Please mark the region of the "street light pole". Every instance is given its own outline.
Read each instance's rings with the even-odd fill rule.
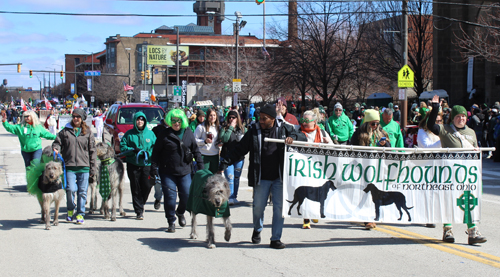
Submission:
[[[407,64],[408,60],[408,2],[407,0],[403,0],[402,6],[403,10],[403,42],[402,40],[403,46],[402,50],[403,52],[402,54],[403,58],[403,66]],[[408,108],[407,93],[407,88],[404,88],[405,92],[403,103],[402,118],[402,125],[403,129],[406,127],[407,123]]]
[[[235,79],[238,79],[238,70],[239,52],[239,17],[237,16],[236,22],[235,24],[236,40],[235,44],[236,50],[235,67]]]
[[[177,25],[176,30],[177,28],[176,39],[176,86],[179,86],[180,84],[180,77],[179,60],[179,28]]]

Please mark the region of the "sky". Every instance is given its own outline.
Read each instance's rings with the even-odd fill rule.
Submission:
[[[56,70],[56,81],[58,85],[61,81],[59,74],[62,65],[64,70],[64,54],[82,54],[101,51],[105,49],[104,43],[106,38],[118,34],[125,36],[132,36],[142,32],[148,33],[161,26],[186,25],[190,23],[196,23],[196,16],[193,10],[194,1],[127,1],[105,0],[17,0],[13,1],[2,1],[0,12],[36,12],[81,13],[132,14],[191,15],[187,17],[109,17],[83,16],[42,15],[31,15],[0,13],[0,50],[1,54],[0,64],[15,63],[22,63],[21,73],[17,73],[17,66],[0,66],[0,80],[8,79],[8,86],[30,87],[37,91],[40,87],[39,78],[43,83],[43,73],[33,73],[33,78],[29,78],[29,70]],[[225,2],[225,13],[231,19],[235,19],[234,12],[239,10],[247,24],[242,30],[241,34],[252,34],[262,39],[263,26],[262,5],[258,5],[254,2]],[[284,2],[271,2],[266,4],[266,14],[283,14],[286,9]],[[227,19],[223,21],[222,34],[232,34],[232,21]],[[286,17],[266,17],[266,25],[273,21],[278,24],[287,21]],[[50,73],[53,84],[54,75]],[[46,81],[49,73],[45,73]]]

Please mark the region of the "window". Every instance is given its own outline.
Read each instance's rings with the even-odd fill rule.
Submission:
[[[145,113],[148,124],[159,124],[164,115],[164,113],[162,109],[158,108],[146,108],[138,107],[136,108],[123,108],[119,109],[118,114],[118,124],[133,124],[133,118],[135,114],[135,113],[140,112]]]
[[[75,58],[75,65],[81,64],[80,63],[80,58]]]

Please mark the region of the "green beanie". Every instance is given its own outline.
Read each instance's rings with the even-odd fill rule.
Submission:
[[[467,109],[466,111],[465,107],[458,105],[454,105],[451,112],[451,120],[453,120],[457,115],[464,114],[467,118]]]

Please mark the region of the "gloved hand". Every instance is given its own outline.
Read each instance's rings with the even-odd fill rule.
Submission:
[[[158,172],[158,168],[156,167],[151,166],[150,173],[151,174],[149,174],[152,179],[153,179],[157,176],[159,176]]]
[[[140,152],[142,150],[137,147],[134,148],[134,153],[136,153],[136,154]]]

